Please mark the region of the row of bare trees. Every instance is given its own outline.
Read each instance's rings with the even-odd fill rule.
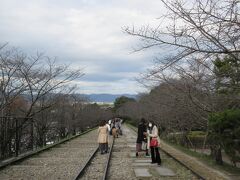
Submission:
[[[48,57],[43,54],[37,54],[34,56],[29,56],[18,49],[10,47],[6,44],[0,47],[0,113],[0,159],[2,159],[25,151],[33,148],[44,146],[49,143],[52,143],[71,134],[73,135],[88,128],[95,126],[101,118],[108,118],[105,116],[111,116],[110,112],[107,112],[97,105],[89,104],[87,100],[73,92],[78,88],[72,82],[84,76],[82,69],[73,69],[69,66],[65,65],[59,65],[56,60]]]
[[[240,2],[237,0],[195,0],[191,1],[177,0],[168,1],[161,0],[167,11],[168,12],[159,18],[159,24],[154,27],[144,26],[141,29],[126,27],[124,32],[137,38],[141,41],[140,46],[136,47],[135,51],[150,49],[159,50],[159,56],[155,59],[153,67],[139,77],[138,81],[145,86],[151,89],[150,93],[141,95],[137,102],[129,102],[119,109],[118,113],[124,116],[126,115],[136,119],[142,117],[155,120],[165,133],[182,131],[186,134],[192,130],[203,130],[209,132],[209,123],[208,119],[210,114],[228,109],[238,109],[240,106],[240,60],[239,56],[240,50]],[[213,155],[222,164],[221,153],[221,145],[217,145],[213,143],[212,150]],[[206,138],[203,143],[204,148],[206,144]]]

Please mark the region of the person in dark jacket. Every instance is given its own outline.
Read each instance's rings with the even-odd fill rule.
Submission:
[[[138,134],[136,144],[136,156],[137,158],[138,154],[142,149],[142,144],[144,140],[145,142],[146,136],[144,134],[146,133],[147,129],[146,125],[146,121],[143,117],[140,121],[139,125],[138,126]]]

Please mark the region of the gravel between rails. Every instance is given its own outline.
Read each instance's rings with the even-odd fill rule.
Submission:
[[[98,145],[97,142],[97,130],[94,130],[77,138],[67,142],[45,151],[37,155],[35,155],[15,165],[10,165],[12,166],[7,167],[0,171],[0,179],[2,180],[13,179],[11,180],[17,179],[26,180],[35,179],[42,180],[42,179],[46,180],[51,179],[51,180],[58,179],[73,179],[76,177],[84,163],[87,160]]]
[[[98,151],[95,156],[91,162],[91,163],[87,168],[84,173],[83,177],[79,178],[85,180],[102,180],[104,175],[104,172],[106,167],[107,161],[109,154],[109,153],[104,154],[100,154],[100,152]],[[109,142],[109,148],[111,144]]]
[[[112,153],[112,157],[110,163],[109,171],[108,175],[108,179],[113,180],[133,180],[137,179],[135,176],[132,165],[132,158],[130,158],[131,150],[132,149],[128,146],[129,140],[129,131],[126,131],[126,129],[124,125],[123,127],[123,135],[118,138],[115,138],[115,141]],[[134,143],[135,141],[137,139],[134,139]]]

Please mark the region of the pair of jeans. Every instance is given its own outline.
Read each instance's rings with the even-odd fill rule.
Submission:
[[[151,155],[152,163],[156,163],[161,164],[161,160],[160,156],[159,149],[158,147],[150,147],[151,151]]]

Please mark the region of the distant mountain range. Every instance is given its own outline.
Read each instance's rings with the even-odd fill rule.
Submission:
[[[127,97],[136,99],[137,95],[131,94],[74,94],[76,95],[80,97],[81,97],[85,98],[91,102],[102,103],[112,103],[114,102],[116,98],[123,96],[126,96]],[[22,95],[26,100],[30,100],[30,95],[24,94]],[[50,94],[48,95],[46,96],[49,97],[54,94]]]
[[[84,96],[92,102],[99,102],[108,103],[112,103],[114,102],[116,98],[123,96],[125,96],[131,98],[136,98],[136,95],[130,94],[86,94],[82,95]]]

